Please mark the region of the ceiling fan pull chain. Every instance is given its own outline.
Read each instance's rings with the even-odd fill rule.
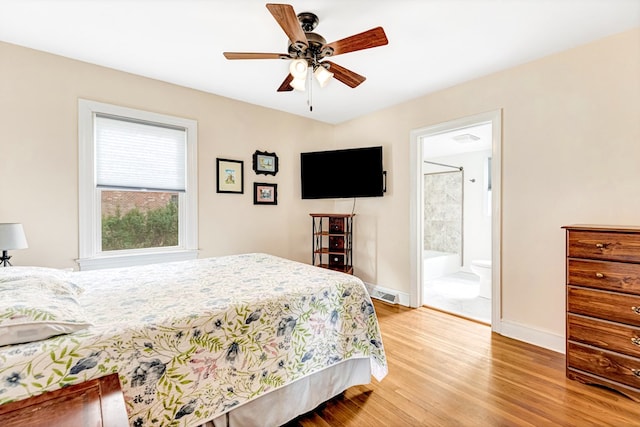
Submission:
[[[312,95],[313,79],[312,81],[313,66],[312,66],[308,68],[307,76],[308,84],[309,91],[308,89],[308,100],[307,102],[309,106],[310,111],[311,113],[313,109],[312,102]]]

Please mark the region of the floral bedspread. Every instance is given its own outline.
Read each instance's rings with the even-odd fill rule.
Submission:
[[[73,273],[74,281],[85,290],[78,298],[92,326],[85,330],[41,341],[0,347],[0,404],[118,372],[132,426],[187,426],[201,424],[249,400],[344,360],[352,358],[370,358],[373,375],[380,381],[387,373],[386,360],[374,308],[363,283],[355,277],[265,254],[245,254],[155,265]]]

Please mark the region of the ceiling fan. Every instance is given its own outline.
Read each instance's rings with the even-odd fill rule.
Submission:
[[[289,41],[288,53],[223,52],[223,56],[230,60],[253,59],[281,59],[290,60],[290,72],[279,87],[278,92],[292,91],[293,89],[304,90],[306,81],[310,70],[323,87],[332,77],[352,88],[357,87],[367,78],[324,58],[385,45],[389,43],[382,27],[377,27],[328,44],[322,35],[313,32],[320,21],[315,14],[308,12],[296,14],[292,6],[288,4],[277,4],[269,3],[265,5],[287,36]]]

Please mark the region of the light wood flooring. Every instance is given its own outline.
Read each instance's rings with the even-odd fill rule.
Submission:
[[[582,384],[565,378],[565,355],[491,333],[489,326],[426,308],[412,309],[387,304],[376,300],[375,305],[379,319],[390,373],[379,383],[374,378],[371,384],[353,387],[321,406],[289,423],[285,427],[396,426],[609,426],[621,427],[640,426],[640,404],[610,390]]]

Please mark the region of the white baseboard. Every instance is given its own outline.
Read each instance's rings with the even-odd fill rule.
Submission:
[[[565,337],[536,329],[514,322],[502,320],[499,326],[492,329],[501,335],[544,348],[564,354],[565,352]],[[380,299],[386,302],[410,307],[410,294],[364,282],[370,297]]]
[[[500,325],[499,332],[501,335],[541,347],[564,354],[565,352],[565,337],[554,334],[544,331],[537,330],[527,326],[513,322],[503,320]]]
[[[514,322],[502,320],[499,326],[492,329],[501,335],[544,348],[564,354],[565,352],[565,337],[542,331]],[[383,301],[410,307],[410,294],[364,282],[371,297],[383,300]],[[395,296],[395,302],[389,299]]]

